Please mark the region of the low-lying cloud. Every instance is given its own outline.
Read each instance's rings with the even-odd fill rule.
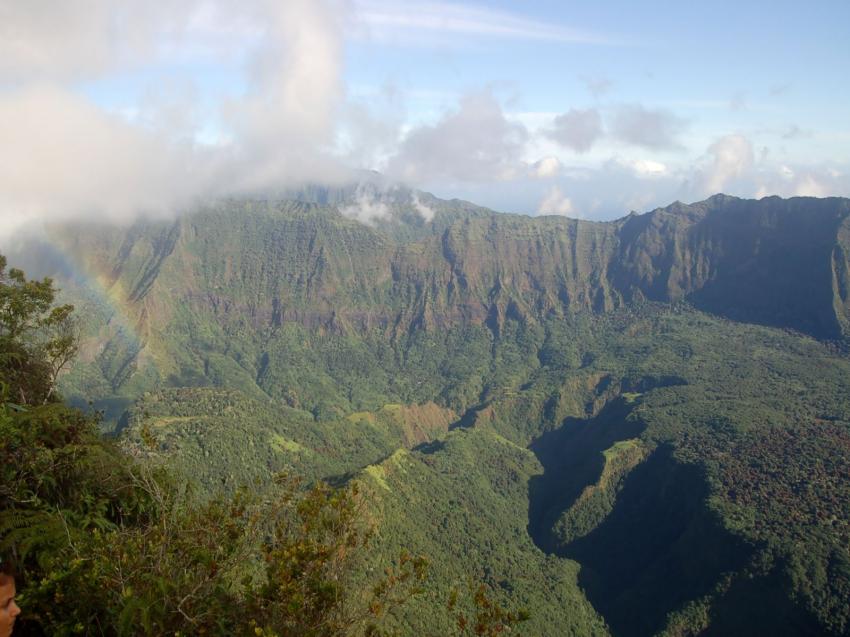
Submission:
[[[364,25],[374,33],[396,29],[419,36],[560,42],[606,47],[605,38],[527,20],[519,14],[454,3],[403,3],[392,0],[246,0],[238,6],[223,0],[151,0],[143,4],[90,0],[84,11],[66,3],[0,2],[0,239],[25,222],[91,217],[121,221],[140,215],[167,216],[217,196],[283,193],[304,183],[341,184],[357,179],[354,169],[376,169],[411,186],[432,189],[440,196],[460,196],[503,210],[605,217],[678,199],[695,200],[720,191],[743,196],[850,194],[850,168],[838,164],[796,164],[784,146],[803,147],[807,138],[823,139],[823,133],[794,125],[722,135],[656,105],[599,101],[613,86],[606,78],[582,79],[595,100],[588,106],[565,104],[562,113],[510,113],[492,90],[471,88],[442,113],[415,111],[416,125],[407,120],[404,90],[362,91],[360,98],[351,98],[343,74],[346,39],[362,37]],[[389,215],[387,201],[361,193],[343,213],[369,224]],[[428,221],[435,211],[415,196],[406,204]]]
[[[355,219],[368,225],[374,224],[378,220],[388,219],[391,214],[389,205],[377,194],[363,191],[359,191],[357,195],[354,203],[343,206],[339,208],[340,213],[347,217]]]
[[[0,11],[0,87],[0,138],[0,233],[5,233],[24,222],[88,215],[119,220],[142,214],[171,214],[203,197],[280,188],[312,179],[332,183],[348,173],[330,150],[335,142],[338,111],[343,100],[341,3],[291,0],[285,3],[257,0],[235,10],[228,3],[161,0],[141,5],[96,1],[85,12],[52,2],[50,11],[35,3],[4,3]],[[145,111],[138,103],[132,112],[104,108],[76,88],[78,80],[96,79],[106,74],[137,70],[166,58],[208,63],[226,55],[231,46],[245,82],[243,91],[220,96],[211,117],[200,118],[191,99],[173,99],[161,93],[159,107]],[[211,119],[217,131],[213,144],[197,140]],[[191,97],[193,87],[183,87]]]
[[[53,86],[34,86],[0,97],[0,206],[4,221],[10,213],[27,219],[45,215],[94,213],[119,218],[134,214],[139,210],[156,212],[192,197],[201,189],[215,183],[215,161],[209,157],[199,158],[193,145],[175,143],[167,136],[151,132],[128,123],[117,115],[106,113],[81,97]]]

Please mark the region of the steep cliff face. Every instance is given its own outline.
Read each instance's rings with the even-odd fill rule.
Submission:
[[[714,626],[716,634],[750,634],[756,625],[778,634],[795,622],[798,633],[844,635],[850,618],[847,608],[847,405],[847,357],[811,338],[710,316],[791,328],[827,341],[850,336],[850,200],[841,199],[743,200],[718,195],[695,205],[678,204],[607,223],[498,214],[458,202],[426,201],[435,214],[430,223],[395,199],[390,219],[364,225],[319,202],[224,201],[171,222],[139,223],[131,228],[65,227],[55,236],[64,256],[47,261],[81,311],[86,339],[80,364],[68,374],[68,392],[94,399],[114,417],[146,419],[204,480],[217,485],[224,466],[233,485],[295,462],[309,475],[337,477],[361,466],[383,501],[388,537],[440,557],[442,583],[479,569],[515,599],[536,603],[536,635],[574,620],[580,635],[605,621],[614,634],[696,634]],[[660,304],[684,300],[702,310]]]
[[[408,297],[412,316],[417,316],[423,325],[442,325],[465,321],[486,323],[496,331],[506,316],[535,321],[545,317],[583,309],[608,310],[620,302],[620,295],[609,286],[607,269],[617,244],[616,227],[611,224],[592,223],[553,217],[532,220],[526,217],[495,214],[488,218],[464,219],[447,228],[442,235],[411,246],[398,254],[395,263],[397,274],[394,297]]]
[[[651,300],[666,301],[686,298],[701,309],[737,320],[791,328],[822,338],[841,338],[843,333],[847,307],[838,302],[846,264],[842,234],[848,215],[848,200],[801,198],[783,200],[776,197],[753,201],[718,195],[703,202],[687,206],[679,204],[627,219],[620,232],[622,249],[617,261],[617,285],[622,289],[637,288]]]
[[[838,228],[837,241],[833,248],[831,261],[832,271],[832,287],[834,311],[844,335],[850,334],[850,216],[845,216]]]
[[[513,319],[532,324],[578,311],[606,312],[640,299],[664,302],[687,300],[700,309],[737,320],[795,329],[823,339],[842,339],[850,327],[850,200],[809,198],[745,200],[719,195],[694,205],[677,204],[604,224],[556,217],[535,218],[491,212],[463,203],[427,199],[437,215],[427,224],[419,217],[410,232],[402,198],[392,202],[391,218],[368,225],[339,214],[337,208],[304,202],[224,201],[172,222],[140,222],[130,228],[64,227],[56,239],[84,271],[95,276],[143,342],[134,350],[143,354],[203,341],[208,330],[225,330],[229,341],[268,333],[288,324],[357,337],[374,330],[390,339],[466,325],[485,326],[497,339],[506,320]],[[161,355],[166,367],[176,356]],[[108,341],[109,331],[97,336]]]

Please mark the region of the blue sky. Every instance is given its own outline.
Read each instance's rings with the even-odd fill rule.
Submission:
[[[221,0],[152,0],[146,3],[91,0],[84,12],[58,1],[51,3],[4,3],[0,16],[0,231],[29,220],[96,214],[121,220],[140,213],[168,215],[208,196],[277,190],[305,181],[341,181],[351,168],[368,168],[444,197],[461,196],[500,210],[604,219],[681,200],[698,200],[719,190],[744,197],[850,194],[850,2],[810,2],[431,2],[388,0],[250,0],[237,5]]]

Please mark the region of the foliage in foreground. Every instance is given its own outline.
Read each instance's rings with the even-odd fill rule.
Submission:
[[[369,558],[367,547],[373,532],[357,482],[335,489],[319,481],[306,490],[298,479],[279,475],[273,484],[257,490],[238,490],[234,495],[199,498],[158,465],[141,462],[99,435],[98,418],[60,404],[54,390],[57,375],[76,350],[70,306],[52,307],[55,291],[49,279],[31,283],[19,269],[5,274],[6,259],[0,258],[0,554],[12,554],[20,566],[19,597],[25,612],[15,633],[26,635],[253,635],[258,637],[356,635],[382,636],[381,620],[419,592],[426,576],[427,560],[404,552],[381,575],[366,582],[354,577]],[[457,626],[460,634],[495,635],[524,620],[526,615],[506,611],[492,601],[483,588],[474,593],[475,622],[458,611]],[[453,613],[455,600],[450,600],[446,610]]]
[[[25,634],[179,635],[190,634],[313,635],[376,634],[375,620],[418,590],[416,584],[424,578],[426,560],[404,554],[396,567],[364,593],[353,594],[346,584],[351,565],[370,539],[371,528],[362,513],[357,486],[334,490],[320,483],[307,490],[300,489],[297,480],[281,480],[261,496],[244,491],[231,498],[194,499],[191,493],[181,489],[163,472],[136,462],[98,435],[97,419],[57,403],[52,387],[63,362],[76,347],[72,332],[55,332],[69,319],[72,307],[52,308],[55,291],[49,279],[32,283],[17,269],[5,274],[4,258],[0,262],[0,363],[3,371],[0,428],[0,550],[15,555],[21,566],[20,598],[27,611],[19,631]]]
[[[131,463],[115,448],[97,438],[95,423],[78,413],[53,404],[15,417],[5,416],[0,424],[0,462],[4,471],[0,497],[0,547],[17,554],[22,566],[21,602],[26,610],[22,628],[24,634],[161,635],[165,634],[328,635],[375,633],[378,618],[418,590],[426,565],[423,558],[403,555],[396,567],[361,593],[348,584],[352,564],[362,557],[372,529],[361,513],[361,501],[356,485],[336,491],[320,483],[305,491],[295,481],[283,480],[261,497],[244,491],[230,498],[194,503],[190,493],[180,493],[166,477]]]

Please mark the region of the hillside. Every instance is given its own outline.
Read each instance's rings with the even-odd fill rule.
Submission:
[[[696,308],[737,320],[791,328],[822,339],[843,339],[850,314],[848,255],[850,201],[841,199],[741,200],[720,195],[690,207],[680,204],[604,224],[553,217],[533,218],[493,213],[461,203],[429,201],[436,215],[428,224],[394,202],[395,216],[371,226],[340,215],[335,208],[300,202],[221,202],[169,223],[138,223],[131,228],[67,227],[56,230],[51,252],[64,288],[93,320],[87,321],[89,366],[81,366],[67,386],[90,398],[131,397],[157,386],[218,385],[281,398],[288,392],[296,394],[299,408],[320,409],[317,393],[348,410],[381,406],[352,388],[342,394],[333,388],[353,374],[368,374],[368,391],[412,401],[433,398],[439,391],[410,395],[378,375],[389,365],[376,345],[353,352],[371,338],[394,349],[392,365],[398,365],[399,354],[438,331],[485,330],[483,340],[498,339],[507,317],[532,325],[584,311],[605,312],[644,300],[671,302],[686,300]],[[351,365],[360,358],[360,369],[328,369],[327,354],[311,361],[306,375],[292,376],[287,357],[314,357],[315,352],[294,353],[301,333],[333,335]],[[397,238],[412,226],[421,237]],[[52,259],[39,256],[40,271]]]
[[[208,491],[262,482],[278,470],[368,486],[380,537],[377,560],[407,546],[431,557],[434,596],[419,600],[397,620],[405,634],[420,634],[448,593],[470,573],[488,583],[502,602],[531,611],[527,635],[850,634],[850,363],[844,353],[850,322],[850,199],[743,200],[719,195],[694,205],[679,204],[607,223],[499,214],[461,202],[445,202],[421,194],[434,218],[426,222],[401,191],[386,200],[387,217],[365,225],[337,211],[357,199],[317,190],[283,201],[221,201],[170,222],[139,222],[131,228],[65,226],[40,250],[42,274],[54,274],[85,320],[82,359],[63,379],[65,395],[91,398],[118,425],[125,446],[141,457],[164,457]]]

